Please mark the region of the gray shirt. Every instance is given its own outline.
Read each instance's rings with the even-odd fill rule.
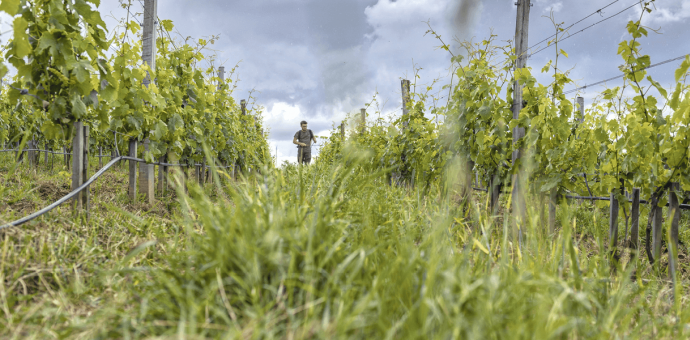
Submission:
[[[307,131],[299,130],[294,136],[294,137],[298,142],[307,144],[307,148],[311,146],[311,137],[312,135],[311,130],[308,129]]]

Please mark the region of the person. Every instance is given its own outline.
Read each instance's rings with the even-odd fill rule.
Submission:
[[[311,142],[313,141],[315,145],[317,142],[313,133],[310,129],[307,128],[307,121],[301,121],[301,130],[296,132],[293,138],[293,144],[298,145],[298,164],[309,164],[311,160]]]

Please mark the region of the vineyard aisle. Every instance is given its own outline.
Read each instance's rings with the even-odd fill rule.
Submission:
[[[444,1],[305,2],[296,16],[294,4],[209,2],[202,8],[174,1],[18,0],[0,0],[0,11],[11,19],[0,63],[0,315],[0,339],[460,339],[690,339],[690,130],[689,56],[654,63],[642,46],[671,35],[651,35],[645,23],[686,19],[659,1],[550,4],[527,0],[511,1],[510,35],[499,32],[471,42],[442,20],[464,27],[506,17],[499,7],[476,1]],[[576,84],[567,60],[585,49],[566,52],[566,41],[594,35],[616,35],[617,78],[593,97]],[[260,34],[293,38],[293,25],[313,34],[314,47],[261,44]],[[252,54],[246,71],[256,84],[246,95],[240,82],[240,65],[225,68],[227,54]],[[380,52],[416,60],[401,70],[391,61],[359,73]],[[208,29],[242,27],[244,38],[230,32],[192,37],[201,22]],[[434,42],[428,58],[415,43],[415,34]],[[589,15],[567,23],[557,18],[563,9]],[[351,38],[329,39],[344,29],[366,42],[350,47]],[[281,142],[300,153],[280,164]],[[297,70],[305,64],[322,72],[319,82]],[[427,80],[425,68],[448,70],[449,75]],[[663,64],[675,67],[666,78],[649,70]],[[171,9],[184,9],[184,22],[167,19]],[[533,28],[543,13],[554,31]],[[527,33],[551,35],[529,47]],[[261,20],[270,20],[282,30],[267,34]],[[229,53],[218,48],[227,33],[233,38]],[[334,74],[342,80],[336,92],[329,83]],[[542,66],[535,54],[553,53]],[[592,29],[617,25],[615,34]],[[445,30],[457,33],[451,45]],[[278,77],[288,67],[289,81]],[[269,59],[272,68],[256,67]],[[301,62],[290,59],[297,50]]]

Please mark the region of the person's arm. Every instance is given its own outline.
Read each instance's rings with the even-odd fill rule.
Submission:
[[[315,136],[312,135],[312,137],[314,144],[317,144],[317,140],[316,140]]]
[[[293,138],[293,144],[301,146],[306,146],[306,144],[302,143],[301,143],[298,141],[296,136],[294,137]]]

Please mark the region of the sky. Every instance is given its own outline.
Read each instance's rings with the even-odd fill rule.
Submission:
[[[296,149],[291,140],[301,120],[306,120],[316,136],[325,136],[350,113],[357,112],[376,97],[368,112],[368,119],[391,117],[400,114],[401,98],[401,79],[416,79],[417,88],[422,89],[437,79],[434,92],[450,81],[450,52],[438,49],[439,41],[426,33],[429,23],[455,53],[461,52],[455,40],[481,41],[493,33],[498,44],[505,44],[515,36],[516,0],[262,0],[240,1],[216,0],[158,0],[158,18],[172,20],[180,37],[221,36],[213,46],[218,63],[230,69],[239,63],[237,87],[233,95],[237,100],[246,98],[252,89],[258,103],[265,107],[264,124],[270,130],[269,143],[279,162],[296,160]],[[562,69],[571,69],[570,77],[580,86],[619,75],[618,66],[624,63],[617,54],[618,44],[627,38],[626,22],[639,19],[640,9],[635,7],[616,14],[639,1],[635,0],[532,0],[528,40],[530,46],[556,32],[549,14],[566,27],[591,14],[596,13],[570,29],[568,33],[573,34],[609,16],[616,16],[574,35],[558,45],[570,56],[558,60]],[[654,63],[688,54],[690,50],[685,34],[690,18],[690,0],[655,0],[656,10],[643,19],[644,25],[657,30],[641,40],[643,53],[649,54]],[[127,14],[118,0],[101,0],[100,11],[109,28]],[[555,49],[551,47],[531,56],[527,63],[541,82],[549,82],[548,75],[537,73],[547,62],[555,57]],[[649,74],[666,87],[671,84],[678,61],[648,70]],[[599,86],[579,92],[588,105],[603,88]],[[134,0],[131,10],[142,21],[143,7],[140,0]],[[606,84],[613,87],[621,84],[620,80]],[[547,45],[543,44],[531,48],[533,52]],[[614,2],[598,13],[594,12]],[[318,155],[318,145],[312,155]]]

